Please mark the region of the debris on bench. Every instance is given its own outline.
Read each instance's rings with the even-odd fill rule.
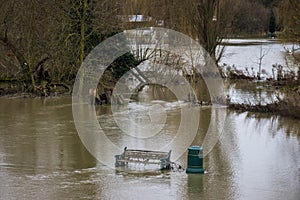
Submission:
[[[116,160],[115,165],[117,167],[126,167],[130,163],[142,164],[147,165],[159,165],[160,169],[160,170],[169,169],[171,168],[171,163],[170,158],[171,154],[171,150],[168,152],[156,151],[142,150],[132,149],[128,149],[125,146],[124,151],[121,155],[115,155]]]

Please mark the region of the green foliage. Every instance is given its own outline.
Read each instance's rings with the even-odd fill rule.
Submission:
[[[126,72],[135,67],[140,63],[135,59],[135,58],[133,54],[128,52],[124,54],[118,58],[109,66],[107,70],[108,70],[113,73],[112,74],[114,78],[114,79],[119,80]]]
[[[285,0],[260,0],[263,4],[265,7],[270,8],[275,7],[273,6],[278,6],[279,3]]]
[[[273,34],[276,30],[276,18],[273,10],[271,10],[270,18],[269,23],[269,32]]]
[[[246,0],[246,1],[240,4],[237,12],[233,19],[232,26],[233,32],[236,34],[254,34],[266,32],[268,29],[268,9],[266,8],[261,4],[257,2],[254,2]]]

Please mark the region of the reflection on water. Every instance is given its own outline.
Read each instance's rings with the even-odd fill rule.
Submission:
[[[193,144],[201,144],[210,123],[217,127],[216,119],[221,116],[227,114],[227,119],[220,140],[211,152],[205,157],[204,164],[207,173],[203,175],[188,175],[183,172],[145,173],[146,174],[120,172],[110,169],[98,162],[89,154],[81,143],[73,123],[71,103],[71,98],[55,98],[51,99],[0,99],[0,189],[1,199],[126,199],[248,199],[299,199],[300,193],[300,127],[299,120],[294,120],[289,118],[273,117],[269,115],[243,113],[239,113],[220,108],[202,107],[198,133]],[[114,122],[110,107],[95,107],[101,125],[110,139],[116,143],[121,144],[129,138],[123,135]],[[165,128],[165,132],[159,135],[161,143],[156,145],[163,144],[172,138],[180,120],[180,108],[174,104],[166,103],[161,103],[168,112],[167,124]],[[146,109],[151,107],[151,103],[130,104],[133,109],[142,106]],[[186,152],[177,162],[186,167]],[[136,112],[143,117],[143,112]]]
[[[261,104],[263,105],[277,101],[277,97],[278,93],[274,92],[274,88],[262,86],[263,82],[257,83],[253,82],[249,84],[249,80],[241,80],[233,81],[235,80],[231,80],[226,82],[227,91],[232,103],[236,103],[255,104]]]

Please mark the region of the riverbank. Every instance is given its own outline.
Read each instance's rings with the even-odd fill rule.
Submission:
[[[22,98],[30,98],[41,97],[70,96],[70,95],[72,91],[72,83],[66,84],[68,83],[53,83],[43,82],[39,84],[36,85],[35,89],[34,89],[30,86],[28,86],[24,83],[23,82],[7,80],[5,81],[1,80],[3,81],[0,81],[0,97],[17,98],[17,97]]]
[[[56,93],[56,94],[54,93],[46,96],[42,96],[37,94],[31,93],[20,92],[11,94],[0,95],[0,98],[56,98],[65,97],[69,97],[72,95],[69,93]]]
[[[298,119],[300,119],[300,85],[299,81],[295,80],[289,80],[273,81],[275,80],[267,81],[261,81],[251,80],[245,79],[247,80],[234,80],[236,84],[248,84],[247,87],[252,87],[255,91],[254,95],[257,95],[258,97],[255,102],[252,100],[247,99],[243,99],[243,102],[235,102],[231,101],[228,105],[229,109],[235,110],[243,112],[248,111],[248,112],[269,113],[277,115],[286,116]],[[264,92],[270,94],[268,95],[264,94]]]
[[[232,110],[236,110],[240,112],[247,112],[267,113],[300,119],[300,85],[299,81],[287,79],[283,80],[274,80],[272,79],[263,81],[259,81],[252,77],[250,78],[243,76],[230,76],[225,79],[228,91],[232,90],[233,93],[238,93],[237,97],[233,98],[232,94],[228,94],[229,98],[223,99],[225,101],[210,101],[223,104],[227,104],[228,108]],[[54,92],[54,87],[44,91],[46,93],[39,92],[37,93],[21,92],[16,91],[14,94],[11,89],[17,87],[11,87],[7,89],[8,93],[0,93],[0,98],[48,98],[67,97],[71,96],[71,86],[67,89],[64,87],[60,88],[56,87]],[[250,96],[256,96],[255,100]]]

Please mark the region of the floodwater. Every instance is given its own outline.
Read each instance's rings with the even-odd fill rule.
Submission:
[[[193,141],[193,145],[200,145],[210,124],[216,127],[220,116],[227,116],[219,141],[204,159],[205,174],[186,174],[185,172],[175,171],[144,173],[140,171],[117,171],[106,166],[96,160],[84,147],[79,138],[73,122],[71,98],[27,99],[10,99],[0,98],[0,199],[173,199],[275,199],[298,200],[300,196],[300,125],[299,120],[260,114],[239,113],[230,111],[223,107],[200,107],[200,115],[199,130]],[[173,137],[180,121],[180,107],[178,102],[153,101],[133,103],[120,109],[130,108],[138,117],[143,118],[147,114],[146,110],[159,103],[166,112],[167,116],[166,124],[162,133],[158,134],[159,140],[153,140],[158,145],[170,141]],[[113,121],[113,117],[109,106],[97,106],[96,111],[99,122],[112,142],[121,145],[126,145],[122,137],[122,133]],[[186,168],[186,151],[179,159],[174,161]],[[129,122],[126,113],[120,112],[118,116]],[[141,148],[143,143],[138,143]]]
[[[182,116],[181,109],[186,106],[193,106],[186,103],[163,98],[158,101],[150,98],[146,98],[138,103],[134,102],[115,108],[113,114],[110,106],[96,106],[82,105],[84,109],[95,111],[98,120],[107,138],[121,150],[125,147],[156,150],[167,145],[177,136],[177,131],[183,123],[183,130],[189,130],[191,125],[199,125],[195,136],[193,136],[191,145],[200,145],[212,147],[204,149],[207,154],[204,159],[205,174],[186,174],[184,170],[159,171],[153,169],[144,171],[145,166],[131,166],[133,169],[114,169],[95,159],[82,143],[76,130],[72,113],[72,99],[69,97],[41,99],[0,98],[0,199],[165,199],[192,199],[230,199],[234,200],[273,199],[300,200],[300,120],[263,114],[240,113],[229,110],[221,106],[203,106],[199,108],[200,120],[196,121],[192,118],[184,119],[186,115]],[[253,67],[257,70],[257,62],[261,48],[266,55],[263,60],[263,69],[270,73],[272,64],[285,62],[284,46],[276,42],[248,40],[249,44],[226,46],[226,55],[221,61],[228,64],[235,64],[238,68]],[[273,92],[257,87],[244,89],[250,84],[240,82],[229,86],[228,91],[233,101],[241,102],[246,101],[255,102],[272,98]],[[116,119],[131,127],[131,131],[141,131],[143,126],[147,128],[147,123],[155,121],[163,129],[149,138],[141,138],[123,133],[116,122]],[[181,157],[171,159],[185,169],[187,165],[187,152],[182,150],[185,144],[184,140],[170,150],[174,152],[181,152]],[[104,153],[114,162],[109,146]],[[166,116],[155,115],[156,110],[162,110]],[[245,40],[232,40],[231,43],[245,43]],[[154,112],[155,117],[151,118],[147,115]],[[142,126],[136,128],[136,123]],[[152,95],[145,93],[145,97]],[[90,126],[87,120],[86,127]]]
[[[260,59],[261,57],[261,70],[265,70],[268,77],[272,77],[272,65],[279,64],[283,66],[290,65],[284,68],[284,71],[297,70],[293,64],[290,60],[291,56],[288,52],[293,50],[299,48],[299,45],[294,45],[289,43],[285,44],[277,40],[271,39],[231,39],[225,40],[228,44],[225,48],[225,52],[219,64],[223,64],[224,63],[233,66],[233,65],[238,69],[243,70],[248,69],[250,74],[254,73],[255,75],[259,71],[259,67]]]
[[[264,86],[265,82],[254,82],[250,84],[248,80],[239,80],[235,81],[231,80],[227,82],[226,81],[227,92],[230,97],[232,103],[238,103],[253,104],[251,105],[258,104],[263,105],[277,101],[278,101],[278,96],[281,97],[280,93],[278,92],[274,92],[274,90],[272,87]]]

